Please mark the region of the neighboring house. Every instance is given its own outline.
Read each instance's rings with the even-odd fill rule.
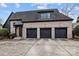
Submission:
[[[3,26],[3,28],[7,28],[10,32],[10,23],[9,18],[12,16],[13,12],[11,12],[11,13],[7,19]]]
[[[45,9],[43,10],[35,10],[31,11],[17,12],[11,15],[11,17],[9,17],[10,23],[10,32],[12,33],[16,33],[17,36],[19,37],[19,36],[25,39],[28,38],[39,38],[37,39],[44,38],[53,38],[51,39],[58,38],[72,38],[72,21],[73,19],[61,13],[56,9]]]
[[[0,24],[0,29],[2,29],[2,24]]]

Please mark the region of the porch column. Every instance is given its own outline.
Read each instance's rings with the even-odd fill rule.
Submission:
[[[40,39],[40,28],[37,28],[37,38]]]
[[[19,37],[19,27],[17,27],[16,30],[16,36]]]
[[[52,31],[52,39],[56,38],[55,37],[55,31],[53,27],[51,33]]]

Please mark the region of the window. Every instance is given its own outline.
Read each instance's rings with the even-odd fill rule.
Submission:
[[[16,24],[21,24],[23,22],[19,21],[16,21],[15,25]]]
[[[50,19],[50,13],[41,13],[41,19],[46,19],[44,20],[49,19]]]

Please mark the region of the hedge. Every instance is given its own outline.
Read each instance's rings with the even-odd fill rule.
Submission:
[[[8,37],[9,35],[9,31],[10,30],[6,29],[2,28],[4,29],[0,29],[0,36]]]
[[[79,37],[79,25],[77,25],[74,29],[73,31],[75,35]]]

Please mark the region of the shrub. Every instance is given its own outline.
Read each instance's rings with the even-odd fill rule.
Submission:
[[[0,29],[0,36],[5,36],[3,37],[8,36],[9,36],[9,30],[5,29]]]
[[[74,29],[73,31],[75,35],[79,37],[79,25],[77,25]]]
[[[9,37],[9,30],[2,28],[4,29],[0,29],[0,39],[2,39],[8,37]]]
[[[16,35],[15,33],[14,33],[10,33],[9,36],[11,39],[17,36]]]

